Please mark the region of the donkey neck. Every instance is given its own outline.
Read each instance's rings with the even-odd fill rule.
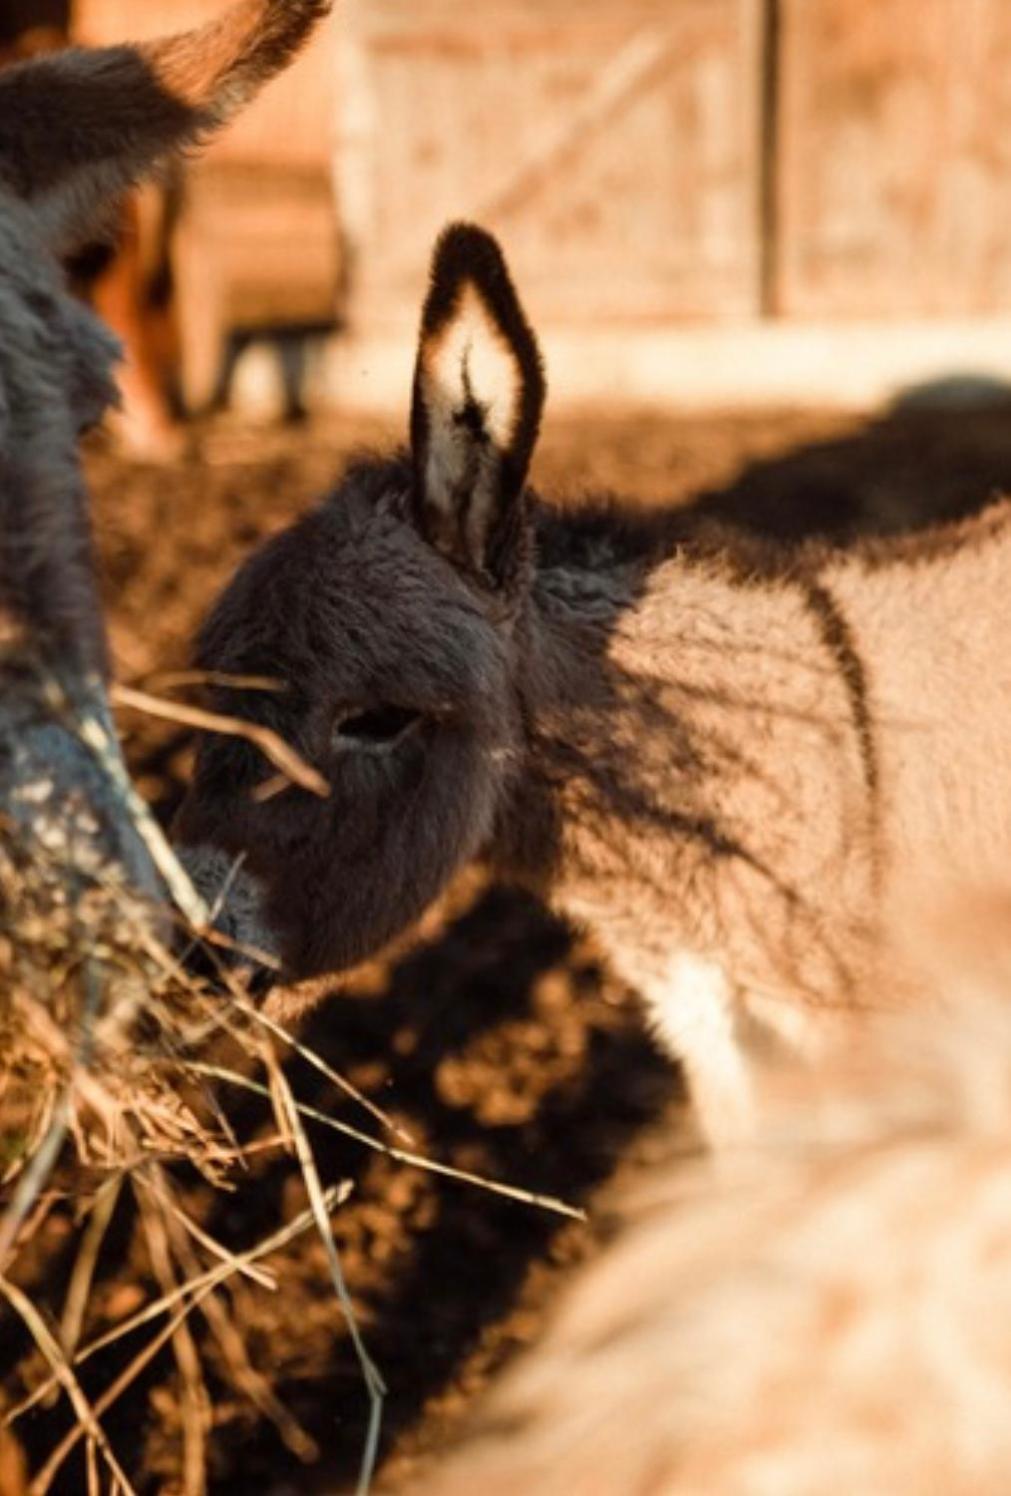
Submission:
[[[857,782],[874,778],[860,747],[865,684],[849,654],[845,618],[836,617],[831,589],[798,553],[762,567],[760,557],[692,542],[683,533],[665,545],[573,547],[569,555],[548,555],[538,570],[522,635],[518,689],[526,749],[508,808],[500,819],[504,860],[529,875],[563,877],[576,865],[606,867],[621,844],[621,864],[672,857],[672,840],[711,858],[741,852],[736,805],[757,798],[771,799],[760,814],[770,818],[776,793],[799,802],[804,792],[791,739],[794,723],[815,722],[828,743],[838,743]],[[785,782],[773,793],[758,759],[772,756]]]
[[[685,726],[662,710],[654,718],[649,703],[665,685],[674,685],[676,650],[711,619],[734,618],[732,582],[716,569],[700,569],[678,557],[675,544],[644,530],[638,535],[616,515],[612,533],[607,514],[551,520],[548,544],[541,547],[528,603],[516,633],[516,691],[524,740],[511,791],[499,817],[495,853],[506,868],[536,880],[551,875],[572,821],[590,817],[601,825],[621,818],[628,763],[648,736],[673,763],[681,756],[676,742]],[[651,638],[663,633],[663,661],[654,658]],[[679,601],[683,583],[691,597]]]
[[[627,516],[605,504],[570,515],[541,515],[537,564],[527,611],[518,634],[523,664],[518,683],[525,720],[534,727],[570,717],[585,720],[588,712],[604,721],[623,705],[618,685],[633,676],[671,684],[676,675],[678,652],[721,640],[729,649],[758,613],[766,619],[797,610],[788,601],[798,579],[780,551],[778,563],[743,536],[699,528],[681,512]]]
[[[608,673],[607,644],[624,619],[629,622],[656,569],[669,561],[677,547],[678,531],[669,531],[670,521],[648,516],[630,518],[606,502],[569,514],[538,507],[536,569],[522,636],[528,664],[521,687],[528,716],[583,706],[598,695],[596,688]]]
[[[598,567],[562,557],[541,568],[532,591],[519,691],[526,731],[525,760],[503,826],[507,855],[535,859],[556,888],[624,877],[629,868],[667,888],[695,887],[716,861],[763,870],[797,891],[830,884],[823,872],[828,847],[837,861],[836,901],[855,910],[890,874],[942,850],[949,866],[989,866],[1005,835],[1000,818],[981,813],[978,786],[990,783],[1007,735],[1008,672],[1004,619],[1011,508],[1006,501],[972,519],[920,535],[864,544],[847,553],[815,547],[740,550],[730,536],[713,548],[683,532],[668,551],[637,559],[619,551]],[[957,763],[965,793],[941,769]]]

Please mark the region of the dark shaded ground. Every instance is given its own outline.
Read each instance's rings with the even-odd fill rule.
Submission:
[[[491,889],[445,932],[390,969],[373,969],[316,1014],[305,1036],[316,1049],[410,1130],[419,1149],[461,1167],[598,1208],[601,1187],[616,1170],[634,1168],[657,1148],[656,1123],[691,1144],[672,1074],[640,1034],[634,1001],[602,975],[590,950],[520,895]],[[384,1438],[390,1484],[437,1445],[512,1348],[531,1339],[567,1268],[592,1247],[593,1231],[405,1167],[313,1127],[323,1181],[354,1178],[356,1192],[334,1219],[346,1271],[371,1349],[390,1385]],[[642,416],[560,422],[547,431],[535,474],[539,486],[572,502],[585,490],[610,488],[643,503],[700,501],[708,510],[785,539],[818,530],[844,540],[866,528],[903,528],[930,515],[965,512],[1011,484],[1011,409],[982,412],[904,411],[877,420],[794,414],[666,420]],[[257,538],[283,524],[326,487],[352,448],[379,442],[395,427],[335,421],[287,434],[220,426],[204,433],[203,459],[167,471],[131,466],[98,449],[91,460],[104,578],[120,675],[131,679],[185,662],[188,638],[210,597]],[[214,1491],[345,1490],[354,1478],[364,1430],[364,1396],[318,1244],[307,1236],[281,1259],[279,1296],[242,1284],[232,1295],[248,1351],[322,1449],[320,1464],[305,1472],[268,1422],[215,1383],[219,1353],[201,1325],[196,1325],[215,1393]],[[172,1362],[166,1356],[105,1422],[139,1490],[170,1490],[178,1455]],[[232,1248],[254,1242],[304,1207],[298,1169],[270,1153],[253,1179],[226,1196],[193,1182],[188,1205]],[[185,734],[132,718],[124,722],[131,762],[144,792],[167,817],[177,800],[188,760]],[[93,1329],[119,1316],[148,1282],[146,1261],[123,1210],[101,1263]],[[374,1127],[300,1062],[290,1072],[298,1097],[330,1115]],[[66,1416],[61,1407],[35,1414],[21,1429],[34,1458],[50,1447]],[[271,1128],[261,1104],[241,1098],[229,1111],[240,1137],[255,1137]],[[0,1377],[9,1377],[24,1345],[5,1323],[0,1340]],[[55,1239],[45,1275],[57,1303],[63,1264]],[[101,1388],[122,1361],[93,1364],[86,1385]],[[84,1490],[80,1465],[61,1489]]]

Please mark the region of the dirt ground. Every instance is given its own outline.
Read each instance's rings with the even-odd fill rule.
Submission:
[[[324,1182],[351,1179],[355,1192],[334,1218],[343,1264],[367,1342],[389,1385],[383,1439],[385,1488],[392,1489],[443,1443],[484,1383],[515,1349],[533,1338],[566,1274],[606,1229],[608,1180],[692,1139],[676,1077],[641,1033],[634,997],[610,982],[589,947],[516,892],[483,889],[440,935],[386,968],[373,968],[316,1013],[304,1035],[315,1049],[409,1130],[416,1148],[448,1163],[591,1208],[590,1227],[389,1161],[317,1125],[311,1132]],[[860,530],[916,525],[928,515],[965,512],[1011,484],[1011,407],[981,411],[895,410],[874,418],[787,413],[682,419],[644,414],[565,421],[549,426],[536,465],[537,486],[572,503],[585,491],[611,489],[638,503],[689,503],[785,539],[823,530],[843,543]],[[103,579],[118,673],[131,681],[185,663],[192,630],[212,595],[256,540],[283,525],[332,482],[350,452],[400,436],[396,425],[332,420],[292,430],[251,430],[226,420],[199,433],[199,454],[169,470],[130,465],[99,446],[90,456]],[[319,1451],[315,1463],[301,1464],[269,1418],[235,1395],[223,1375],[220,1347],[194,1316],[214,1406],[212,1489],[216,1492],[340,1492],[353,1487],[367,1411],[360,1376],[317,1242],[306,1234],[279,1259],[280,1294],[244,1282],[231,1292],[248,1351]],[[139,1492],[171,1491],[178,1466],[178,1408],[172,1358],[166,1354],[109,1413],[106,1428]],[[199,1179],[183,1180],[188,1206],[232,1250],[254,1243],[304,1206],[298,1167],[270,1153],[231,1193],[215,1194]],[[134,1308],[151,1286],[149,1267],[126,1206],[118,1211],[100,1264],[89,1330],[96,1331]],[[124,715],[128,755],[141,788],[166,821],[178,800],[189,760],[186,734]],[[365,1126],[370,1120],[300,1061],[289,1072],[298,1097],[328,1115]],[[18,1427],[33,1462],[50,1449],[67,1424],[63,1402],[37,1411]],[[14,1396],[24,1371],[25,1339],[8,1321],[0,1321],[0,1389]],[[227,1105],[239,1138],[253,1139],[272,1128],[264,1104],[246,1096]],[[46,1270],[46,1288],[56,1305],[65,1283],[72,1219],[68,1209]],[[85,1388],[105,1386],[122,1363],[123,1352],[90,1363]],[[69,1467],[62,1491],[84,1491],[84,1466]]]

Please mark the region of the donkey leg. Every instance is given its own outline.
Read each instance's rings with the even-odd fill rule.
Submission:
[[[682,950],[668,963],[665,970],[639,985],[646,999],[653,1029],[665,1049],[682,1064],[705,1137],[716,1150],[752,1141],[755,1130],[755,1111],[752,1082],[735,1027],[736,996],[725,970],[718,961]]]

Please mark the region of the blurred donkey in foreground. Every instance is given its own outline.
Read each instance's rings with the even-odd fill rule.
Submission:
[[[619,1234],[569,1291],[545,1340],[505,1373],[456,1451],[418,1483],[416,1496],[510,1496],[518,1491],[554,1496],[852,1496],[856,1491],[892,1496],[1005,1496],[1011,1465],[1011,896],[993,894],[946,904],[935,921],[917,926],[925,999],[921,1012],[879,1022],[856,1052],[821,1071],[781,1072],[763,1099],[760,1149],[716,1171],[673,1162],[620,1200]]]
[[[0,819],[5,842],[17,856],[56,867],[55,882],[76,897],[98,870],[116,867],[136,889],[153,894],[160,884],[128,808],[129,791],[107,708],[105,634],[95,586],[87,498],[78,456],[78,439],[116,400],[111,375],[117,356],[115,340],[67,291],[58,260],[97,231],[130,185],[222,124],[286,63],[329,7],[329,0],[242,0],[201,30],[154,44],[62,53],[11,67],[0,74]]]

